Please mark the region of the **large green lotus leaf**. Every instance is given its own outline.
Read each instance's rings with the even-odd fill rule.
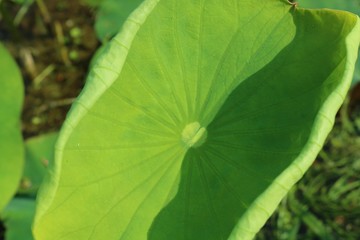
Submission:
[[[334,117],[350,85],[360,38],[360,27],[357,16],[345,12],[297,9],[286,1],[276,0],[261,1],[255,0],[194,1],[190,0],[147,0],[130,16],[120,33],[112,40],[90,73],[84,90],[72,109],[62,129],[56,146],[55,163],[39,195],[34,230],[37,239],[112,239],[151,240],[172,239],[251,239],[265,222],[294,183],[298,181],[314,160],[334,122]]]
[[[54,132],[30,138],[26,140],[25,145],[25,164],[24,171],[22,179],[22,183],[19,190],[19,193],[32,195],[36,195],[38,189],[43,179],[46,174],[48,164],[53,161],[55,148],[54,150],[55,143],[58,137],[58,133]]]
[[[95,30],[98,37],[102,42],[108,41],[112,37],[120,30],[125,21],[132,11],[134,11],[140,4],[144,0],[104,0],[100,5],[100,7],[97,13],[95,26]]]
[[[4,46],[0,44],[0,89],[3,91],[0,95],[0,171],[0,212],[10,200],[16,191],[18,187],[22,172],[24,155],[22,137],[20,127],[20,115],[22,107],[23,95],[23,86],[21,74],[15,62]]]
[[[355,14],[360,15],[360,0],[330,0],[332,1],[326,0],[300,0],[298,4],[302,7],[311,8],[331,8],[335,9],[344,10],[355,13]],[[356,63],[356,66],[353,80],[352,84],[354,84],[360,81],[360,59],[358,59]],[[360,54],[360,49],[359,52]]]
[[[31,229],[31,225],[34,217],[35,209],[35,200],[31,199],[14,198],[4,210],[0,215],[0,219],[3,221],[6,228],[5,236],[5,240],[33,240]]]

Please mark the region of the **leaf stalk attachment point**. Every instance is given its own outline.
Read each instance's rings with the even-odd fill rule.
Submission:
[[[186,145],[189,148],[193,147],[195,148],[200,146],[205,142],[207,135],[207,133],[206,128],[202,127],[201,126],[199,122],[193,122],[185,126],[184,130],[182,132],[182,140]]]

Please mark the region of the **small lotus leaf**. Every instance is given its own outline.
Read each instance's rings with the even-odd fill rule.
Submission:
[[[54,132],[30,138],[25,141],[25,156],[26,154],[25,162],[25,166],[21,185],[18,193],[29,194],[35,196],[40,185],[47,171],[47,166],[53,162],[55,148],[54,150],[54,146],[58,136],[58,132]]]
[[[20,71],[12,57],[2,44],[0,44],[0,88],[2,92],[0,95],[0,158],[0,212],[10,200],[17,190],[23,169],[24,159],[24,153],[23,144],[20,126],[20,115],[22,107],[23,97],[24,92],[22,79]]]
[[[35,209],[35,200],[31,199],[14,198],[4,210],[4,212],[0,214],[0,220],[3,221],[6,228],[5,236],[5,240],[33,240],[31,229],[31,225],[34,217]]]

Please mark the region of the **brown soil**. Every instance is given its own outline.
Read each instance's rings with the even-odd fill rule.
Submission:
[[[22,123],[23,133],[25,138],[47,132],[59,130],[71,104],[78,95],[84,83],[89,62],[99,43],[96,38],[93,28],[95,10],[77,0],[67,1],[57,1],[49,0],[44,2],[44,7],[39,6],[36,1],[30,6],[17,26],[14,21],[22,6],[10,1],[3,1],[1,5],[2,18],[0,22],[0,39],[10,51],[20,66],[25,84],[25,94],[24,107],[22,115]]]

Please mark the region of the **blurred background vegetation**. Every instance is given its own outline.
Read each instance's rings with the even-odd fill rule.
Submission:
[[[56,133],[37,138],[41,145],[33,145],[32,137],[58,131],[72,103],[82,89],[91,60],[101,48],[118,30],[128,15],[143,0],[0,0],[0,40],[10,52],[20,67],[25,85],[25,98],[22,116],[22,131],[30,153],[39,146],[45,147],[54,143]],[[344,105],[337,116],[336,124],[319,156],[304,177],[292,190],[279,206],[257,237],[258,240],[272,239],[287,240],[303,239],[338,240],[360,240],[360,84],[359,60],[352,88]],[[24,177],[18,192],[19,199],[7,210],[8,216],[14,216],[14,213],[21,211],[31,218],[32,214],[28,209],[34,206],[25,200],[33,196],[34,184],[42,180],[30,175],[31,185],[28,178]],[[324,7],[341,9],[360,14],[360,0],[299,0],[299,7]],[[8,218],[0,222],[0,240],[5,239],[5,231],[9,231],[14,226]],[[46,156],[52,154],[46,151]]]

